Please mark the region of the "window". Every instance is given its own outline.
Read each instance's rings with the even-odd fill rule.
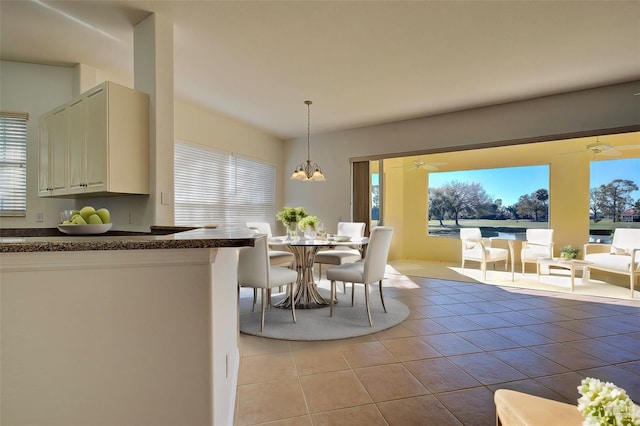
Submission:
[[[435,236],[458,237],[459,227],[483,227],[488,236],[498,236],[508,239],[523,239],[527,228],[548,228],[549,166],[545,165],[429,173],[428,224],[429,235]]]
[[[590,162],[590,242],[599,242],[610,243],[612,231],[616,228],[624,227],[635,228],[640,228],[640,158],[629,158],[612,160],[594,161]]]
[[[0,216],[26,216],[26,161],[27,127],[28,113],[18,113],[0,112]]]
[[[225,153],[209,148],[178,141],[175,145],[174,167],[175,173],[175,225],[195,225],[216,224],[228,226],[242,226],[249,221],[275,223],[275,166]]]

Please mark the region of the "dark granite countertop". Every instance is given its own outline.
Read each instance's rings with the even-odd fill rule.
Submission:
[[[147,233],[141,232],[128,232],[110,231],[106,234],[96,235],[70,236],[60,233],[52,235],[47,231],[43,231],[34,236],[33,232],[24,232],[26,236],[14,235],[18,232],[2,232],[0,239],[0,253],[35,252],[66,251],[132,250],[151,249],[215,248],[253,246],[256,233],[250,230],[237,229],[233,230],[198,228],[189,228],[185,231],[181,228],[171,228],[176,233],[166,234],[154,232]]]

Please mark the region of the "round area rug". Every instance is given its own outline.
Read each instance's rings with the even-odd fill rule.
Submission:
[[[342,339],[370,334],[390,328],[404,321],[409,316],[409,308],[402,303],[385,295],[385,304],[387,308],[387,314],[383,310],[377,285],[371,286],[370,302],[373,327],[369,326],[364,299],[364,285],[356,285],[354,307],[351,306],[351,289],[348,285],[346,294],[341,293],[342,285],[338,283],[337,302],[334,306],[333,317],[329,317],[329,307],[312,309],[296,309],[297,323],[293,323],[290,309],[272,308],[267,308],[265,315],[265,324],[263,332],[260,332],[260,298],[256,303],[255,312],[251,312],[253,290],[243,288],[241,292],[240,305],[240,332],[247,334],[275,339],[305,341],[313,341]],[[321,287],[319,291],[324,299],[329,300],[329,290]],[[272,303],[276,305],[285,295],[279,294],[272,297]]]

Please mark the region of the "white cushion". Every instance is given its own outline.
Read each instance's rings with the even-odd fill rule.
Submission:
[[[364,280],[364,261],[359,261],[352,263],[347,263],[328,270],[327,271],[327,279],[331,281],[336,281],[351,282],[362,283]]]
[[[618,255],[607,253],[593,253],[585,256],[584,260],[591,262],[593,267],[598,268],[598,267],[628,273],[630,272],[631,262],[631,256],[627,255]]]
[[[532,245],[534,246],[529,246],[525,249],[521,250],[521,259],[532,260],[536,260],[541,257],[551,257],[549,247],[540,246]]]
[[[361,253],[357,250],[344,249],[342,250],[337,249],[335,250],[331,250],[321,251],[316,254],[314,261],[316,263],[328,264],[337,265],[341,265],[347,263],[355,262],[361,259]]]
[[[630,251],[627,248],[617,247],[613,245],[611,247],[611,253],[617,255],[630,255]]]
[[[486,248],[485,251],[487,260],[498,259],[505,259],[508,255],[508,250],[501,248]],[[482,260],[482,249],[479,247],[473,249],[464,251],[464,257],[467,259],[475,259]]]
[[[612,244],[612,247],[616,247],[618,249],[628,249],[640,248],[640,229],[628,228],[615,228]]]

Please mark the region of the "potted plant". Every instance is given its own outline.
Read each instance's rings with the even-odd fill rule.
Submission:
[[[566,245],[568,246],[565,246],[560,249],[561,259],[576,259],[580,251],[580,249],[579,248],[575,248],[570,245]]]

